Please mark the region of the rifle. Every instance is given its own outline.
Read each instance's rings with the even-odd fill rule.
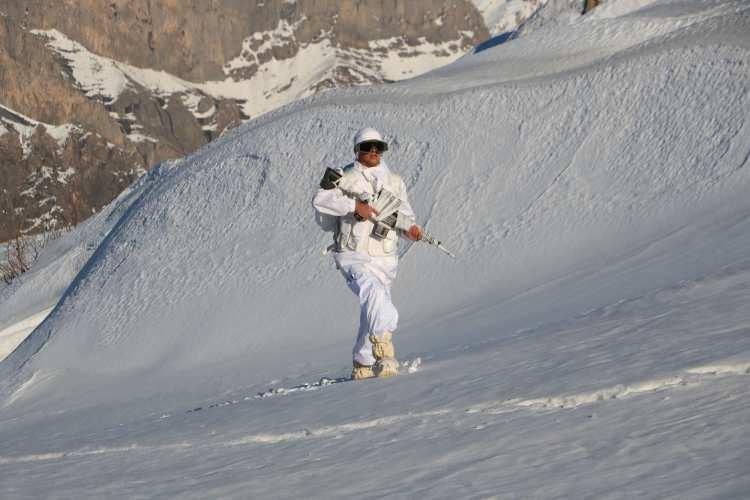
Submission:
[[[405,231],[413,224],[417,224],[414,220],[398,211],[401,202],[399,198],[385,189],[373,196],[368,193],[357,193],[344,189],[340,184],[343,176],[335,170],[327,168],[324,176],[320,184],[321,188],[326,189],[338,188],[346,195],[357,200],[370,204],[377,212],[376,216],[370,217],[370,221],[374,223],[373,236],[379,238],[384,238],[389,230],[398,229]],[[423,229],[420,241],[433,246],[452,258],[456,256],[443,246],[442,242]]]
[[[436,247],[437,248],[452,258],[455,258],[455,255],[443,246],[441,241],[440,241],[435,238],[429,233],[424,230],[422,232],[422,237],[420,241],[424,241],[426,243]]]

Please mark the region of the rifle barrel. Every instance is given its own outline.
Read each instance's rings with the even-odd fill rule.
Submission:
[[[422,240],[429,244],[434,246],[452,258],[455,258],[455,255],[443,246],[441,242],[435,238],[430,234],[423,231]]]

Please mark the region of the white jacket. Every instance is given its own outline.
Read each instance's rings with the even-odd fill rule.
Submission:
[[[356,161],[337,171],[343,175],[338,187],[331,190],[319,189],[313,200],[313,205],[319,213],[338,217],[338,227],[334,235],[336,252],[354,252],[371,257],[395,256],[397,252],[397,241],[401,229],[407,229],[415,219],[413,210],[408,200],[405,183],[401,177],[390,170],[384,162],[375,167],[365,167]],[[370,220],[359,221],[354,217],[355,207],[355,199],[351,193],[373,195],[384,188],[399,198],[401,202],[399,210],[399,230],[391,230],[386,238],[381,240],[371,236],[374,225]]]

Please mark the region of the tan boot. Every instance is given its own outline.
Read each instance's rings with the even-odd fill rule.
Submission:
[[[392,341],[392,332],[385,332],[379,336],[371,335],[369,338],[373,346],[373,355],[376,361],[372,368],[374,376],[381,378],[397,375],[399,370],[399,364],[395,357],[395,350]]]
[[[354,360],[353,364],[353,368],[351,376],[351,380],[360,380],[374,377],[373,366],[363,365]]]

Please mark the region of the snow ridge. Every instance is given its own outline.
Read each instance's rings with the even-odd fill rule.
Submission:
[[[712,376],[718,377],[736,375],[750,375],[750,362],[732,362],[725,364],[720,363],[688,369],[685,373],[668,377],[645,380],[638,383],[614,386],[577,394],[554,396],[522,400],[517,400],[509,404],[521,407],[528,407],[536,409],[558,408],[567,409],[608,400],[621,399],[631,397],[645,393],[661,391],[704,383]]]
[[[491,401],[472,405],[464,408],[446,407],[426,411],[386,416],[373,419],[320,427],[309,427],[289,432],[252,434],[225,441],[212,442],[209,447],[232,447],[254,445],[270,445],[310,439],[339,439],[345,435],[369,429],[382,428],[409,421],[422,421],[454,415],[473,414],[498,415],[526,409],[535,410],[573,409],[586,405],[599,404],[609,401],[630,398],[645,394],[712,383],[724,377],[750,375],[750,361],[742,362],[734,360],[726,363],[719,362],[690,369],[682,374],[671,377],[648,380],[640,383],[600,389],[592,392],[570,395],[530,399],[514,399],[503,401]],[[53,461],[83,457],[134,452],[169,451],[183,450],[197,446],[187,441],[149,445],[133,443],[129,445],[39,453],[23,456],[0,456],[0,465]],[[285,393],[314,390],[345,380],[346,379],[328,380],[319,384],[316,389],[303,388],[311,385],[288,389]],[[215,408],[239,403],[234,401],[210,406]],[[170,415],[163,415],[161,419],[169,419]],[[268,396],[259,395],[261,400]],[[189,412],[199,411],[200,407]]]

